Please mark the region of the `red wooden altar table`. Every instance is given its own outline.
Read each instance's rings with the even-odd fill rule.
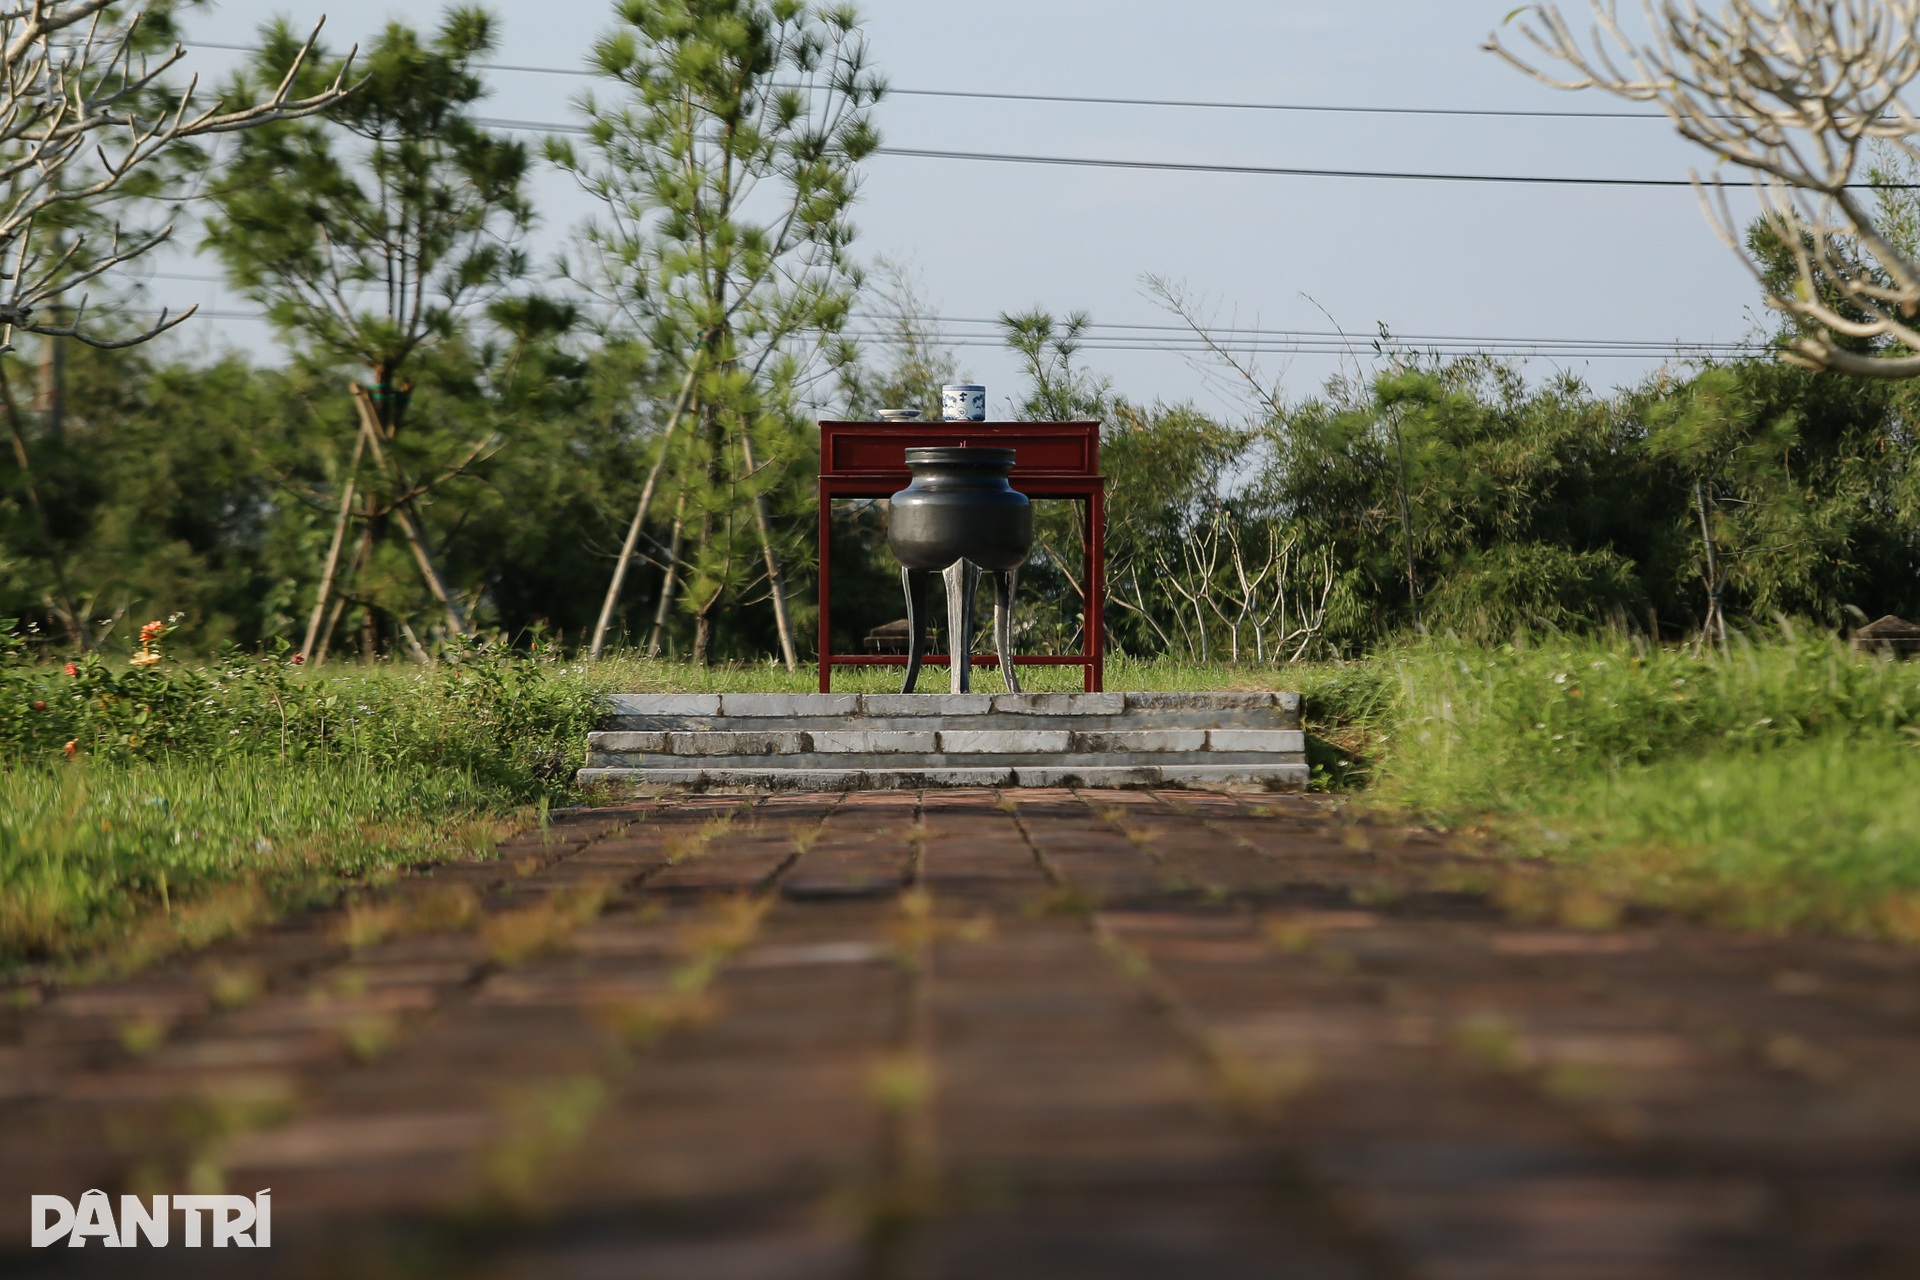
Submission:
[[[837,498],[884,498],[906,487],[911,479],[903,454],[908,447],[973,445],[1015,449],[1016,459],[1009,483],[1030,498],[1065,498],[1084,502],[1085,563],[1083,649],[1078,655],[1015,655],[1014,665],[1078,665],[1084,668],[1084,688],[1092,693],[1103,690],[1104,606],[1104,477],[1099,474],[1099,422],[895,423],[822,421],[819,482],[819,689],[830,692],[832,669],[837,666],[905,666],[905,655],[836,655],[830,649],[830,502]],[[998,666],[996,654],[977,654],[972,659],[975,666]],[[948,655],[927,653],[925,666],[947,665]]]

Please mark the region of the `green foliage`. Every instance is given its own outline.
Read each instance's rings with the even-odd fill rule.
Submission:
[[[296,352],[312,424],[275,442],[271,466],[314,511],[304,522],[300,580],[315,579],[348,485],[356,485],[351,541],[330,598],[351,603],[340,645],[356,627],[368,652],[385,652],[413,628],[465,630],[464,609],[436,605],[420,562],[434,560],[456,596],[478,580],[482,625],[527,612],[571,623],[547,592],[509,597],[491,619],[484,590],[500,548],[579,563],[587,535],[599,533],[598,472],[558,478],[552,460],[589,454],[619,465],[620,440],[608,427],[632,399],[623,386],[608,405],[595,404],[594,360],[620,366],[624,353],[611,350],[586,359],[565,344],[578,319],[572,306],[511,291],[524,282],[530,265],[518,242],[534,216],[524,190],[530,161],[526,146],[476,124],[473,113],[485,90],[474,65],[495,47],[494,21],[478,7],[450,8],[430,36],[390,23],[366,51],[365,79],[343,104],[324,116],[278,122],[241,137],[213,177],[205,239],[239,289],[259,304]],[[262,48],[230,91],[246,93],[284,77],[299,46],[284,21],[265,31]],[[366,370],[380,439],[362,441],[357,407],[343,392],[354,369]],[[514,491],[525,488],[584,525],[539,530]],[[322,56],[300,74],[320,79],[334,74],[339,64]],[[522,536],[502,544],[502,524]]]
[[[533,217],[523,189],[529,159],[524,144],[494,135],[473,122],[471,111],[485,91],[472,64],[494,47],[493,20],[476,6],[450,8],[431,39],[391,22],[365,52],[364,81],[326,117],[281,121],[240,134],[211,188],[205,239],[239,288],[264,306],[277,328],[321,359],[366,366],[380,385],[399,384],[411,360],[422,348],[460,338],[462,311],[525,273],[527,260],[512,244]],[[285,77],[301,44],[285,20],[268,27],[252,64],[227,91],[232,98],[256,94]],[[323,85],[339,73],[339,61],[316,55],[301,72],[302,84]]]
[[[1275,463],[1259,483],[1260,497],[1297,527],[1307,545],[1330,550],[1338,579],[1329,601],[1330,637],[1344,646],[1363,646],[1410,622],[1497,638],[1518,625],[1594,623],[1644,602],[1644,586],[1633,569],[1659,551],[1633,516],[1647,493],[1646,467],[1636,460],[1633,425],[1568,378],[1529,391],[1509,369],[1482,358],[1440,364],[1412,363],[1394,367],[1366,387],[1336,382],[1326,398],[1291,407],[1271,428]]]
[[[1697,529],[1703,504],[1727,588],[1741,612],[1767,620],[1780,613],[1840,626],[1849,605],[1879,613],[1911,608],[1917,599],[1913,583],[1920,566],[1920,490],[1912,463],[1910,389],[1863,380],[1813,375],[1782,365],[1756,362],[1712,369],[1660,396],[1644,395],[1634,407],[1647,425],[1646,455],[1668,477],[1667,491],[1682,498],[1666,516],[1681,552],[1674,567],[1697,583],[1705,581],[1704,543]]]

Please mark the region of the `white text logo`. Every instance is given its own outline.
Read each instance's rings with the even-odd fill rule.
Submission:
[[[183,1243],[188,1247],[268,1247],[270,1243],[270,1192],[262,1189],[252,1197],[237,1195],[158,1195],[145,1202],[136,1195],[121,1195],[117,1222],[109,1196],[97,1189],[84,1192],[77,1205],[59,1195],[32,1195],[32,1247],[51,1247],[64,1238],[70,1247],[83,1247],[90,1238],[98,1238],[105,1247],[136,1247],[143,1242],[156,1247],[170,1244],[173,1210],[179,1210],[183,1220]]]

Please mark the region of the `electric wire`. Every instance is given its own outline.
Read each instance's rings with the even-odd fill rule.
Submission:
[[[1634,188],[1692,188],[1695,184],[1691,178],[1643,178],[1459,173],[1275,166],[1129,158],[1064,156],[880,146],[874,155],[967,162],[1256,176],[1509,185]],[[1522,111],[1483,109],[1369,107],[1303,104],[1215,102],[1177,99],[1150,99],[951,90],[898,90],[890,91],[903,95],[996,100],[1101,104],[1152,107],[1181,107],[1358,114],[1581,119],[1666,119],[1659,113]],[[476,118],[476,125],[505,131],[581,135],[590,132],[586,125],[498,118]],[[488,70],[591,76],[595,71],[511,64],[473,64]],[[1855,183],[1849,189],[1920,190],[1920,183]],[[252,46],[197,41],[199,47],[245,52],[255,51]]]
[[[1202,334],[1185,324],[1133,322],[1092,322],[1075,341],[1086,349],[1162,351],[1207,351],[1215,344],[1230,351],[1354,350],[1379,342],[1397,347],[1467,351],[1526,351],[1540,354],[1654,356],[1679,352],[1736,355],[1758,350],[1753,342],[1717,340],[1703,341],[1574,337],[1521,337],[1428,333],[1350,334],[1332,330],[1302,330],[1240,325],[1207,325]],[[918,340],[943,346],[1004,347],[1003,321],[997,317],[956,317],[931,314],[881,314],[856,310],[852,315],[857,324],[845,334],[857,340],[894,344]],[[208,274],[154,271],[144,277],[225,286],[225,278]],[[561,294],[557,300],[593,306],[612,306],[608,299],[581,294]],[[233,318],[267,319],[263,312],[203,311],[199,314]],[[928,326],[929,331],[911,335],[878,326],[904,324]]]
[[[894,96],[1156,108],[1223,110],[1260,112],[1532,119],[1667,120],[1667,115],[1658,112],[1422,107],[1395,107],[1186,99],[1137,98],[1118,96],[1057,94],[887,86],[886,94]],[[603,75],[594,69],[494,63],[473,63],[480,70],[590,78]],[[255,46],[195,40],[191,47],[257,53]]]
[[[1205,173],[1232,175],[1511,185],[1622,188],[1692,188],[1697,184],[1690,178],[1585,177],[1561,175],[1520,175],[1348,169],[1232,164],[1211,162],[1101,157],[1081,157],[882,146],[872,152],[878,156],[1049,166]],[[497,118],[475,118],[475,125],[506,131],[585,135],[589,126]],[[1847,184],[1853,190],[1917,190],[1920,183],[1892,182],[1863,182]],[[1718,179],[1707,179],[1705,186],[1723,186]]]
[[[1079,341],[1107,344],[1140,344],[1141,349],[1170,349],[1182,344],[1205,348],[1209,340],[1234,351],[1257,344],[1331,344],[1344,350],[1380,342],[1387,344],[1489,349],[1496,347],[1575,351],[1624,351],[1657,355],[1678,349],[1730,353],[1752,349],[1748,342],[1687,342],[1678,338],[1521,338],[1483,334],[1355,334],[1311,328],[1266,328],[1257,324],[1209,324],[1201,335],[1189,325],[1098,319],[1088,324]],[[848,334],[870,342],[933,342],[945,345],[1004,345],[1004,321],[998,317],[965,317],[852,311],[852,320],[869,327]],[[224,276],[176,271],[151,271],[143,278],[228,286]],[[911,337],[875,326],[902,323],[929,326],[934,332]],[[560,300],[609,308],[609,299],[581,294],[561,294]],[[222,314],[264,320],[265,313],[242,311]]]

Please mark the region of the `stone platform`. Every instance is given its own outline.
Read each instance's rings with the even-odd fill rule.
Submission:
[[[636,793],[717,790],[847,791],[966,787],[1184,787],[1294,792],[1305,787],[1309,774],[1298,694],[1261,692],[1002,694],[808,694],[616,695],[605,728],[590,735],[590,760],[578,779]]]

